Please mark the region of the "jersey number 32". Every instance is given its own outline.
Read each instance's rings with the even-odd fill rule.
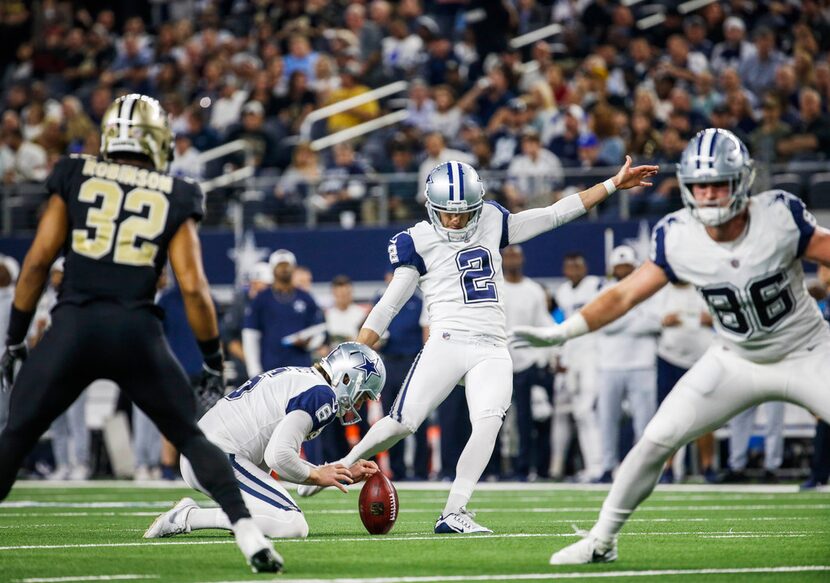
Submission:
[[[118,182],[99,178],[90,178],[82,184],[78,197],[80,202],[93,204],[87,214],[85,228],[74,229],[72,233],[72,248],[75,253],[97,260],[107,256],[114,248],[113,263],[136,266],[153,266],[159,246],[151,242],[164,232],[170,205],[168,199],[160,192],[143,188],[134,188],[125,194]],[[122,209],[133,214],[117,224]],[[90,236],[89,228],[94,229],[94,236]]]

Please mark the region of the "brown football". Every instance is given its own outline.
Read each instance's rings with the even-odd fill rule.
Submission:
[[[368,532],[374,535],[388,533],[394,525],[398,515],[399,508],[397,491],[391,482],[382,472],[378,472],[367,480],[362,487],[359,498],[359,512],[362,523]]]

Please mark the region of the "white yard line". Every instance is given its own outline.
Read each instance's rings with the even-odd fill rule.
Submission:
[[[100,489],[107,488],[130,489],[157,489],[161,490],[183,488],[188,488],[183,481],[152,481],[140,482],[109,480],[77,481],[52,481],[22,480],[15,483],[14,489]],[[561,491],[607,491],[611,485],[603,484],[588,484],[537,482],[531,483],[507,482],[485,483],[476,485],[476,492],[501,491],[556,492]],[[754,493],[799,493],[798,485],[722,485],[700,484],[657,485],[656,492],[696,492],[700,493],[731,492]],[[451,485],[447,482],[394,482],[397,490],[429,491],[448,491]],[[290,490],[296,490],[296,484],[282,483]],[[830,487],[825,487],[819,491],[830,492]],[[352,488],[359,489],[359,484]]]
[[[396,536],[318,538],[300,539],[282,539],[275,541],[276,546],[295,543],[305,544],[316,543],[367,543],[409,541],[463,542],[515,538],[570,538],[580,536],[575,533],[521,533],[482,535],[460,537],[444,536],[431,534],[420,534]],[[98,543],[0,546],[0,551],[43,550],[85,548],[106,548],[163,546],[170,545],[182,546],[197,545],[234,544],[234,540],[175,540],[162,542]],[[819,534],[827,534],[823,531],[794,531],[779,533],[763,533],[731,530],[722,532],[703,532],[697,531],[620,533],[624,537],[640,537],[693,536],[701,538],[719,535],[734,537],[741,535],[760,538],[783,536],[813,536]]]
[[[589,572],[584,571],[487,575],[423,576],[316,579],[294,579],[280,578],[279,583],[427,583],[491,581],[526,581],[531,580],[542,581],[591,578],[691,576],[728,574],[764,574],[826,572],[830,571],[830,566],[784,566],[786,567],[686,569]],[[246,583],[248,582],[224,581],[219,583]]]
[[[13,580],[18,583],[56,583],[73,582],[96,581],[111,581],[130,580],[159,579],[158,575],[125,574],[121,575],[80,576],[73,576],[46,578],[29,578]]]
[[[130,508],[166,508],[172,505],[174,501],[153,501],[133,502],[111,501],[89,502],[48,502],[27,500],[4,503],[0,508],[0,517],[4,516],[2,508]],[[673,511],[684,510],[697,511],[770,510],[774,509],[791,510],[823,510],[830,509],[830,504],[769,504],[725,505],[721,504],[711,505],[661,505],[646,503],[638,511]],[[556,513],[579,512],[597,512],[600,507],[594,506],[564,507],[498,508],[475,507],[476,512],[489,513]],[[432,506],[416,507],[403,506],[402,512],[419,513],[435,513],[436,509]],[[353,514],[353,509],[313,509],[309,512],[321,514]]]

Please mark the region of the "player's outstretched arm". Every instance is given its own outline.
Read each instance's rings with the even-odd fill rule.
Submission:
[[[821,264],[830,268],[830,230],[820,226],[816,226],[815,230],[808,243],[804,253],[804,258],[810,261]]]
[[[390,322],[414,293],[420,276],[417,270],[408,266],[402,266],[395,269],[393,276],[383,295],[367,317],[357,337],[357,341],[373,348],[387,328]]]
[[[668,279],[663,269],[651,261],[647,261],[633,273],[615,285],[605,290],[582,308],[580,312],[569,318],[560,325],[551,327],[516,327],[511,332],[511,344],[516,347],[539,346],[550,346],[562,344],[572,338],[580,336],[603,327],[619,318],[639,303],[651,296],[668,283]]]
[[[512,244],[522,243],[538,235],[578,218],[603,201],[616,191],[641,186],[651,186],[652,184],[648,179],[657,173],[660,167],[648,165],[633,167],[631,158],[626,155],[626,162],[614,177],[578,193],[564,198],[547,207],[531,209],[508,216],[508,241]]]

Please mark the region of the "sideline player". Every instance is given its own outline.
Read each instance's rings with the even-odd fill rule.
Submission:
[[[221,390],[223,366],[215,311],[203,270],[196,224],[204,216],[204,196],[197,185],[165,174],[172,155],[172,137],[167,114],[156,99],[132,93],[116,99],[102,118],[101,159],[70,156],[59,161],[46,184],[50,197],[17,284],[8,333],[7,348],[0,363],[4,391],[13,386],[8,424],[0,437],[0,501],[8,495],[22,460],[53,420],[71,404],[89,383],[100,378],[112,379],[151,418],[174,446],[191,460],[199,480],[229,515],[237,542],[254,571],[279,571],[283,561],[250,518],[225,455],[206,439],[195,423],[195,398],[186,375],[169,350],[153,300],[158,276],[169,256],[184,297],[187,313],[205,360],[202,390]],[[53,324],[14,378],[17,363],[26,359],[25,337],[50,268],[62,248],[65,252],[65,276],[53,317]]]
[[[630,157],[614,177],[552,205],[512,214],[493,201],[484,202],[484,184],[472,166],[454,161],[443,163],[431,171],[425,184],[429,221],[422,221],[391,239],[388,249],[394,275],[381,300],[375,305],[359,334],[358,341],[373,346],[418,285],[424,294],[430,321],[430,337],[416,359],[389,415],[378,421],[343,460],[344,466],[386,449],[417,430],[426,417],[443,401],[458,382],[464,381],[472,428],[471,435],[458,461],[455,480],[444,509],[435,526],[435,533],[461,533],[492,532],[476,522],[465,507],[489,459],[512,396],[512,364],[507,347],[500,248],[522,242],[574,219],[607,198],[615,190],[650,184],[644,180],[658,172],[656,166],[631,167]],[[299,489],[300,495],[309,495],[320,489],[312,486]]]
[[[764,402],[781,399],[805,407],[821,418],[830,418],[830,331],[805,286],[801,258],[830,266],[830,231],[819,227],[798,197],[777,189],[749,197],[755,167],[744,144],[730,131],[710,128],[697,133],[683,153],[676,173],[686,208],[666,216],[653,230],[651,258],[633,274],[601,294],[578,313],[557,327],[513,330],[516,341],[536,346],[557,344],[609,324],[672,281],[686,281],[698,287],[714,317],[718,340],[678,382],[645,430],[643,437],[624,459],[596,523],[586,537],[552,555],[550,564],[577,564],[614,561],[617,557],[617,534],[636,507],[651,494],[665,462],[680,446],[718,427],[745,408]]]
[[[319,466],[304,461],[299,455],[302,442],[315,438],[336,416],[344,426],[359,422],[358,410],[366,400],[378,400],[386,379],[385,367],[379,356],[365,345],[348,342],[339,345],[313,367],[282,367],[257,375],[223,398],[202,417],[199,424],[206,436],[229,456],[239,488],[257,526],[270,538],[306,538],[308,526],[304,516],[286,489],[271,477],[266,467],[276,472],[281,479],[294,483],[334,486],[348,493],[345,485],[358,482],[376,473],[379,469],[373,461],[358,460],[348,468],[338,463]],[[158,517],[145,532],[144,538],[160,538],[210,528],[231,529],[231,523],[221,508],[200,508],[192,498],[184,497],[174,508]],[[210,496],[194,474],[190,461],[183,455],[181,461],[182,477],[189,486]]]

